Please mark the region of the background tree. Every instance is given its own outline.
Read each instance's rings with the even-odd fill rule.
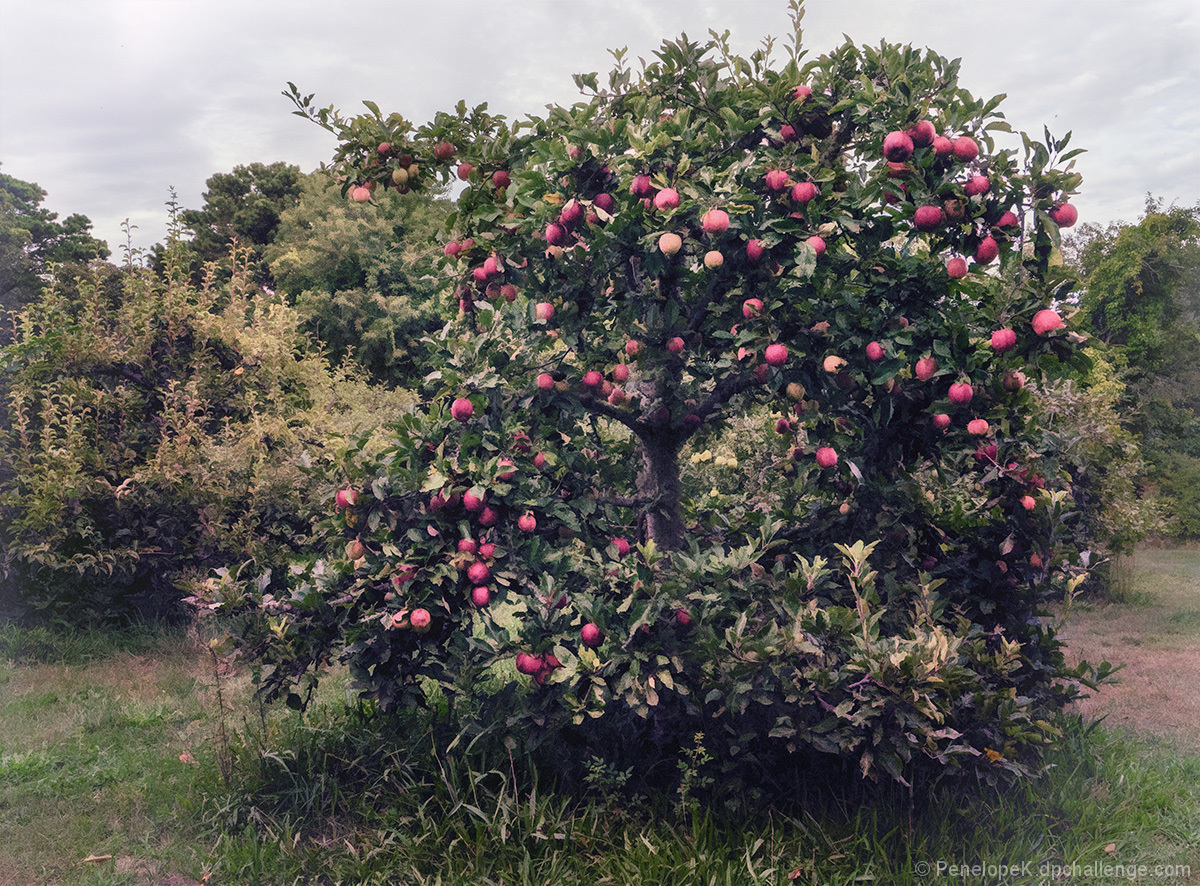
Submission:
[[[273,240],[283,211],[295,205],[299,199],[301,175],[299,167],[279,161],[269,164],[259,162],[236,166],[231,172],[214,174],[207,181],[203,208],[196,210],[186,209],[179,213],[180,222],[192,235],[187,247],[193,257],[191,264],[194,281],[199,285],[206,262],[221,262],[228,253],[233,239],[250,248],[254,283],[268,287],[272,285],[269,270],[262,256],[263,250]],[[155,266],[161,271],[163,263],[163,246],[156,250]]]
[[[57,214],[41,206],[47,192],[37,185],[0,173],[0,314],[19,309],[37,298],[48,279],[52,266],[61,266],[61,272],[66,278],[90,262],[106,259],[110,254],[107,244],[91,236],[92,222],[84,215],[74,214],[59,222]],[[11,340],[11,325],[6,321],[0,334],[0,345]]]
[[[330,484],[329,557],[299,578],[287,600],[243,598],[263,619],[249,638],[269,692],[302,707],[323,661],[345,657],[366,698],[385,712],[423,703],[437,686],[466,737],[513,732],[575,774],[588,753],[660,774],[702,735],[723,787],[768,783],[784,764],[825,766],[835,754],[864,774],[907,781],[928,769],[969,767],[985,778],[1026,771],[1055,730],[1047,718],[1076,690],[1041,604],[1078,584],[1074,506],[1052,442],[1036,425],[1027,382],[1081,366],[1076,337],[1048,305],[1073,283],[1051,259],[1078,183],[1065,138],[1023,139],[1023,152],[995,150],[999,97],[981,102],[956,85],[957,63],[904,46],[843,47],[805,62],[796,3],[794,37],[778,70],[766,49],[739,59],[719,34],[705,44],[669,40],[638,72],[618,62],[603,85],[596,73],[577,77],[583,101],[515,124],[462,104],[419,128],[366,102],[367,113],[348,119],[290,88],[298,110],[339,137],[334,167],[353,203],[457,177],[466,182],[443,249],[461,315],[436,338],[444,347],[421,407],[395,424],[393,447],[376,457],[348,458]],[[771,494],[708,507],[687,497],[691,455],[721,439],[732,423],[763,452]],[[1000,261],[1004,286],[988,273]]]
[[[262,253],[279,290],[292,298],[306,329],[321,344],[328,359],[336,364],[349,357],[377,383],[410,388],[419,386],[427,349],[422,339],[443,325],[445,301],[437,302],[437,259],[443,254],[437,235],[452,208],[447,201],[424,193],[399,194],[389,190],[373,203],[348,204],[335,181],[327,173],[315,172],[303,178],[298,205],[283,211],[273,241]]]
[[[1187,537],[1200,536],[1200,207],[1162,207],[1161,202],[1148,199],[1145,216],[1135,225],[1113,225],[1107,229],[1085,228],[1073,246],[1084,287],[1080,300],[1080,323],[1108,346],[1128,388],[1120,408],[1140,441],[1150,464],[1149,489],[1162,492],[1169,531]]]

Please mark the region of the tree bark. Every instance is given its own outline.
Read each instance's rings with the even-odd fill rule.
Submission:
[[[667,552],[681,549],[684,545],[685,530],[681,509],[681,488],[678,456],[682,445],[679,435],[668,432],[639,436],[638,451],[640,461],[637,485],[639,497],[649,502],[643,508],[645,538],[653,541],[659,551]]]

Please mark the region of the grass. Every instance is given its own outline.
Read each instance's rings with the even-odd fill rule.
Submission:
[[[1045,778],[1007,790],[947,785],[914,809],[902,789],[813,789],[791,807],[702,813],[681,808],[672,796],[649,802],[629,792],[639,774],[595,771],[589,800],[554,791],[528,767],[503,755],[435,756],[429,732],[408,724],[389,726],[348,709],[336,680],[324,685],[320,703],[306,715],[257,708],[244,673],[219,674],[196,637],[149,626],[121,633],[62,635],[0,626],[0,885],[189,886],[207,875],[209,886],[252,884],[614,884],[760,884],[1099,883],[1130,882],[1137,865],[1148,865],[1138,882],[1200,883],[1200,754],[1181,752],[1178,742],[1068,716]],[[1124,603],[1125,619],[1105,610],[1103,624],[1116,636],[1174,623],[1173,648],[1200,647],[1187,583],[1200,573],[1200,552],[1140,552],[1136,582],[1159,606]],[[1178,877],[1153,872],[1156,864],[1191,868]],[[948,866],[985,865],[979,877]],[[222,724],[234,737],[227,749],[220,740]]]

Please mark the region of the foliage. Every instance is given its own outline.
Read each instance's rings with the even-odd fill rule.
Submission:
[[[1085,287],[1080,298],[1080,322],[1109,347],[1121,367],[1127,390],[1118,407],[1140,442],[1150,467],[1142,484],[1158,496],[1169,533],[1182,538],[1200,537],[1200,507],[1195,490],[1195,478],[1200,475],[1200,320],[1200,207],[1163,209],[1161,202],[1148,199],[1145,216],[1135,225],[1115,225],[1105,230],[1085,229],[1072,248]]]
[[[441,257],[441,247],[435,238],[449,211],[447,202],[418,193],[400,195],[390,191],[375,203],[347,204],[330,175],[318,172],[302,178],[299,203],[282,212],[273,241],[263,252],[278,290],[293,300],[305,328],[322,345],[328,358],[336,364],[350,358],[376,383],[412,388],[419,384],[426,355],[425,335],[440,329],[446,319],[438,311],[435,257]]]
[[[273,242],[283,212],[295,206],[299,198],[302,178],[299,167],[280,161],[269,164],[259,162],[235,166],[230,173],[216,173],[207,180],[203,207],[198,210],[185,209],[179,213],[180,222],[190,235],[184,247],[195,284],[201,285],[207,268],[212,264],[220,269],[232,243],[236,242],[249,249],[248,263],[252,281],[261,286],[272,287],[272,279],[263,255],[263,249]],[[154,253],[154,266],[161,272],[165,262],[164,246],[158,244]]]
[[[1050,213],[1079,186],[1064,139],[1023,137],[1023,153],[993,149],[1000,97],[981,102],[956,85],[957,63],[907,47],[847,45],[805,62],[797,27],[782,68],[773,68],[768,49],[734,58],[723,39],[668,42],[637,72],[620,53],[605,85],[593,74],[576,77],[586,101],[514,125],[465,104],[418,129],[366,102],[368,113],[348,119],[290,88],[298,110],[340,137],[334,166],[351,201],[458,177],[468,183],[448,228],[445,270],[456,275],[460,317],[438,336],[445,353],[427,379],[428,401],[394,425],[389,449],[346,460],[325,495],[340,489],[339,508],[323,523],[328,553],[281,595],[225,586],[225,606],[255,608],[261,618],[246,637],[269,695],[303,708],[327,660],[346,659],[364,697],[384,712],[408,709],[440,691],[465,740],[515,739],[548,753],[568,775],[599,755],[621,772],[635,759],[664,783],[690,771],[689,792],[711,775],[724,791],[753,790],[787,766],[815,772],[835,755],[864,776],[912,784],[919,773],[969,771],[987,781],[1028,773],[1056,732],[1049,719],[1089,674],[1067,670],[1043,603],[1079,583],[1079,517],[1054,440],[1037,427],[1031,382],[1086,367],[1070,328],[1035,328],[1033,318],[1073,285],[1052,257],[1060,232]],[[711,509],[686,500],[690,459],[755,410],[771,410],[778,432],[761,459],[763,482]],[[957,154],[935,143],[885,162],[884,140],[924,119],[957,138]],[[939,224],[915,229],[917,207],[936,207]],[[978,257],[952,277],[948,255]],[[997,327],[1013,330],[1012,343],[992,346]],[[990,276],[995,244],[1003,274]]]
[[[56,214],[40,206],[47,193],[37,185],[0,173],[0,320],[5,320],[4,313],[17,310],[35,299],[55,266],[79,267],[109,257],[107,245],[91,236],[91,220],[80,214],[73,214],[60,222]],[[0,325],[0,345],[11,340],[11,330],[7,321]]]
[[[145,268],[128,269],[120,303],[112,305],[94,276],[67,288],[55,284],[19,315],[16,341],[0,351],[6,397],[0,458],[0,523],[6,596],[42,616],[78,625],[170,610],[182,595],[178,582],[215,566],[252,560],[260,570],[280,569],[305,546],[314,500],[300,462],[305,450],[319,457],[327,437],[369,425],[400,410],[403,399],[367,392],[365,385],[332,372],[320,358],[304,353],[295,312],[248,283],[247,250],[232,253],[230,282],[193,287],[185,275],[178,237],[167,246],[168,274],[164,279]]]

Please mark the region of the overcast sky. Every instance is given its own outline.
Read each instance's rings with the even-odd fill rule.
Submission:
[[[709,29],[730,30],[735,52],[751,53],[768,34],[783,38],[790,30],[786,0],[263,0],[0,0],[0,170],[48,190],[47,207],[61,215],[83,212],[119,258],[124,218],[135,224],[134,245],[145,249],[165,236],[167,190],[173,185],[184,208],[200,208],[206,178],[240,164],[284,160],[309,172],[334,152],[333,136],[296,116],[281,93],[290,79],[319,103],[357,114],[366,98],[419,124],[462,99],[514,118],[578,99],[570,74],[611,69],[610,48],[628,47],[630,57],[648,57],[664,38],[705,38]],[[1040,136],[1045,124],[1056,137],[1073,130],[1072,145],[1089,149],[1076,163],[1085,180],[1077,203],[1082,222],[1137,221],[1147,192],[1180,204],[1200,203],[1200,3],[1195,0],[807,0],[803,43],[813,56],[834,49],[847,36],[859,44],[910,43],[962,61],[961,84],[979,97],[1008,93],[1000,109],[1014,127]]]

